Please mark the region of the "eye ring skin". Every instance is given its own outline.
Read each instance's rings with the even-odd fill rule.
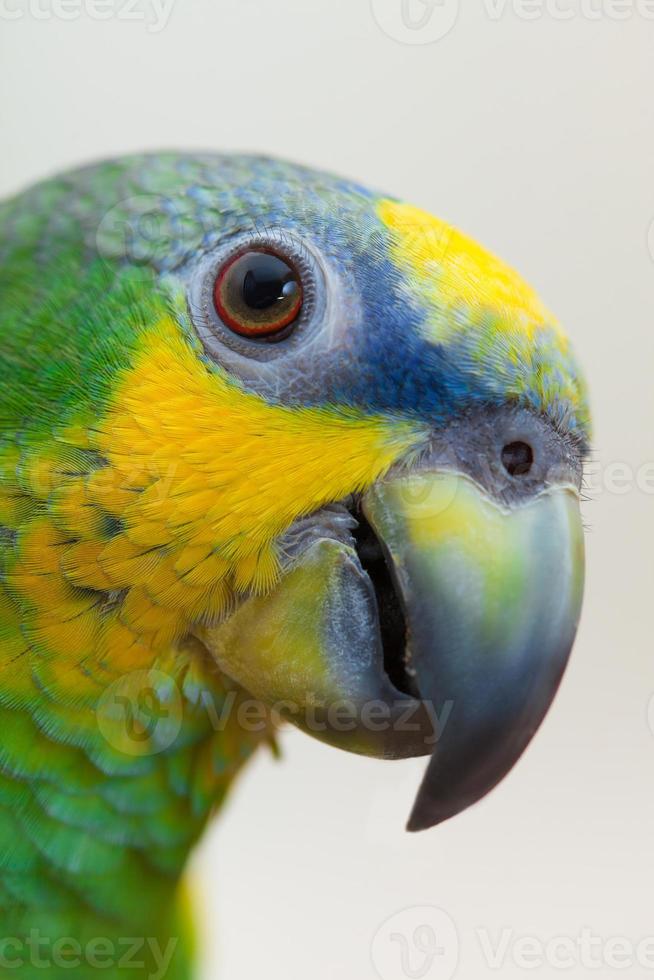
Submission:
[[[192,320],[206,353],[220,363],[230,351],[249,360],[265,362],[276,359],[306,345],[316,336],[325,318],[327,303],[326,277],[321,263],[317,256],[301,238],[282,229],[269,229],[262,233],[242,233],[233,237],[203,257],[191,276],[188,288],[188,301]],[[259,337],[247,337],[234,332],[219,316],[214,301],[214,290],[216,278],[227,264],[246,251],[270,251],[287,261],[297,270],[303,293],[302,307],[296,320],[277,333]]]

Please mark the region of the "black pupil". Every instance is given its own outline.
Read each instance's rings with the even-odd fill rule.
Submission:
[[[531,447],[527,443],[520,441],[516,441],[505,445],[502,451],[502,462],[505,468],[511,476],[519,476],[527,474],[531,469],[533,462],[533,452]]]
[[[265,253],[252,253],[241,260],[240,264],[243,275],[242,286],[242,298],[245,305],[254,310],[266,310],[280,301],[288,301],[297,295],[298,287],[294,270],[281,259],[274,255]]]

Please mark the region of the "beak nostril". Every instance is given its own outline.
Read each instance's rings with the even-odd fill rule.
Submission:
[[[505,445],[502,450],[501,457],[503,466],[512,477],[525,475],[529,473],[532,467],[534,459],[533,455],[533,451],[530,445],[522,441],[515,441]]]

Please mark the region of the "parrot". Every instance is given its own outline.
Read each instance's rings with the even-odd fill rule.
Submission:
[[[407,825],[414,832],[436,826],[484,798],[515,766],[549,709],[568,661],[580,615],[585,571],[580,489],[592,432],[587,387],[566,332],[538,295],[515,270],[452,225],[400,199],[306,166],[255,154],[163,151],[130,155],[90,164],[42,181],[0,203],[0,966],[18,978],[91,976],[189,980],[197,957],[187,861],[244,763],[262,746],[278,753],[278,732],[287,722],[337,749],[391,761],[425,755],[427,767]]]

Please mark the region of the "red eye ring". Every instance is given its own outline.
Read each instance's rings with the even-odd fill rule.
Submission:
[[[238,253],[230,258],[216,275],[213,291],[214,306],[223,323],[233,332],[244,337],[267,339],[278,335],[287,329],[299,316],[303,303],[303,287],[295,264],[285,256],[270,248],[264,247],[254,247]]]

